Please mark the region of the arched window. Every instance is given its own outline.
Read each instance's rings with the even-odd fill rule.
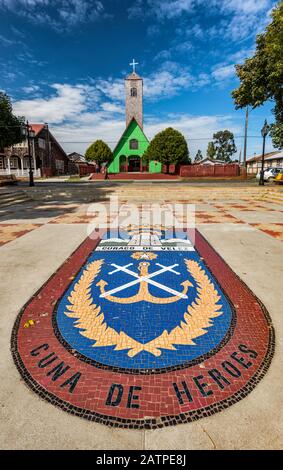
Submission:
[[[24,156],[23,161],[24,169],[29,169],[29,158],[28,156]]]
[[[13,169],[20,169],[21,167],[20,160],[18,156],[11,156],[10,159],[10,167]]]
[[[129,145],[129,146],[131,150],[135,150],[138,149],[138,140],[136,139],[131,139]]]
[[[136,87],[132,87],[130,91],[131,93],[131,97],[136,97],[137,95],[137,88]]]
[[[24,156],[23,161],[23,166],[24,164],[23,168],[25,169],[29,169],[29,167],[30,163],[29,158],[28,156]],[[32,158],[31,161],[31,167],[34,168],[34,163]]]

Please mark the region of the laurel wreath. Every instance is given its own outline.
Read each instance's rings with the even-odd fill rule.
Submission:
[[[222,305],[218,304],[220,297],[206,273],[196,261],[185,259],[185,263],[188,271],[196,282],[197,288],[197,295],[195,299],[184,314],[183,321],[170,332],[164,330],[161,335],[147,343],[143,344],[128,335],[123,331],[118,332],[107,324],[100,306],[93,303],[91,292],[91,285],[99,273],[103,263],[103,259],[92,262],[88,265],[68,298],[70,304],[67,306],[68,312],[64,312],[68,317],[76,319],[74,326],[81,329],[80,334],[89,339],[95,341],[93,347],[115,346],[114,350],[124,350],[128,349],[127,355],[132,358],[142,351],[146,351],[156,356],[160,356],[163,349],[172,350],[176,349],[174,345],[195,345],[193,340],[207,333],[207,329],[213,325],[212,319],[220,316],[223,312],[221,311]]]

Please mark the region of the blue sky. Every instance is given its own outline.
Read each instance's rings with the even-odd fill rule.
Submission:
[[[0,0],[0,64],[1,68],[0,89],[4,90],[12,97],[15,113],[25,115],[32,123],[48,122],[53,132],[67,152],[76,151],[83,153],[90,142],[102,137],[112,148],[125,128],[124,105],[124,77],[132,70],[129,65],[133,57],[138,61],[137,71],[144,79],[144,129],[149,138],[162,129],[170,125],[182,131],[188,140],[192,158],[199,147],[205,153],[208,141],[212,139],[213,132],[227,128],[234,132],[239,152],[243,147],[244,110],[235,111],[230,91],[238,85],[233,65],[242,61],[253,53],[256,34],[262,31],[270,20],[270,11],[277,2],[270,0],[47,0]],[[248,152],[249,157],[261,150],[260,130],[265,118],[272,122],[272,102],[251,111],[250,118]],[[267,150],[273,150],[268,138]]]

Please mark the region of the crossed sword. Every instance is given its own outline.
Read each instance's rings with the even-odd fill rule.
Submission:
[[[161,267],[161,269],[152,273],[147,276],[140,276],[136,273],[128,268],[128,267],[133,265],[133,263],[130,263],[124,266],[120,266],[112,263],[111,266],[117,268],[107,274],[111,275],[117,272],[122,271],[136,278],[137,279],[121,286],[115,288],[107,292],[102,293],[100,296],[101,298],[108,296],[125,289],[141,282],[144,281],[161,289],[172,294],[184,299],[189,297],[185,294],[178,292],[171,288],[163,285],[151,279],[158,275],[168,271],[172,272],[177,275],[181,274],[173,269],[179,264],[174,264],[170,266],[165,266],[156,262],[157,266]]]

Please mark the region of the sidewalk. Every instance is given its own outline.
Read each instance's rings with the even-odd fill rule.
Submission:
[[[255,200],[253,193],[240,192],[236,189],[229,191],[229,198],[219,189],[195,190],[195,199],[182,188],[176,189],[161,184],[149,189],[119,186],[113,191],[125,202],[149,202],[163,199],[166,204],[186,200],[190,203],[196,203],[196,222],[199,231],[262,302],[270,313],[276,334],[275,354],[270,367],[263,379],[247,397],[222,412],[195,422],[156,430],[124,430],[111,428],[70,415],[43,400],[26,387],[14,365],[10,351],[10,335],[16,317],[20,309],[62,264],[86,237],[89,219],[87,215],[88,203],[76,202],[75,195],[67,201],[52,201],[28,200],[15,205],[8,205],[1,209],[0,236],[0,247],[1,263],[0,268],[1,294],[0,298],[1,320],[1,374],[3,378],[0,389],[1,405],[1,449],[149,449],[279,449],[282,445],[282,341],[282,306],[283,204],[269,200]],[[97,194],[98,201],[112,194],[105,188]]]

